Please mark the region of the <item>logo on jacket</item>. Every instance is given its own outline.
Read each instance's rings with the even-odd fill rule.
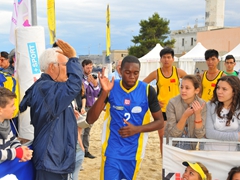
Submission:
[[[130,105],[131,103],[130,99],[125,99],[124,101],[124,105]]]
[[[124,107],[122,106],[117,106],[113,105],[113,108],[117,110],[124,110]]]
[[[140,106],[136,106],[132,108],[131,113],[141,113],[142,112],[142,108]]]

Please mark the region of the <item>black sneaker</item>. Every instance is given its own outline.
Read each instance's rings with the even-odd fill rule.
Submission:
[[[97,158],[89,153],[91,152],[85,152],[85,157],[93,159],[93,158]]]

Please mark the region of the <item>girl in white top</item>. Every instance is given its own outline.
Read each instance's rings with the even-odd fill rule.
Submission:
[[[240,81],[237,77],[233,76],[225,76],[218,79],[216,86],[213,92],[213,97],[210,102],[207,103],[207,110],[206,131],[206,137],[212,139],[224,141],[240,141]],[[237,151],[237,145],[230,143],[206,143],[205,150],[229,151]]]

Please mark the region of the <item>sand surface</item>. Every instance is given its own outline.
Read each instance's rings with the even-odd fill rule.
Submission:
[[[97,157],[94,159],[84,158],[83,165],[84,170],[79,172],[79,180],[98,180],[100,176],[101,153],[101,136],[103,119],[104,111],[99,118],[97,122],[95,122],[91,130],[90,135],[90,143],[89,152],[95,156]],[[159,142],[158,133],[156,132],[150,132],[145,155],[144,159],[142,163],[140,171],[138,175],[138,180],[161,180],[162,178],[162,161],[159,148]]]

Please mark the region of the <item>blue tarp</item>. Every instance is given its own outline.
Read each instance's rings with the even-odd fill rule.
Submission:
[[[0,163],[0,179],[8,174],[14,174],[17,178],[19,180],[34,180],[34,167],[32,161],[23,162],[19,162],[19,159],[17,158],[13,159],[15,160],[9,161],[10,160]]]

